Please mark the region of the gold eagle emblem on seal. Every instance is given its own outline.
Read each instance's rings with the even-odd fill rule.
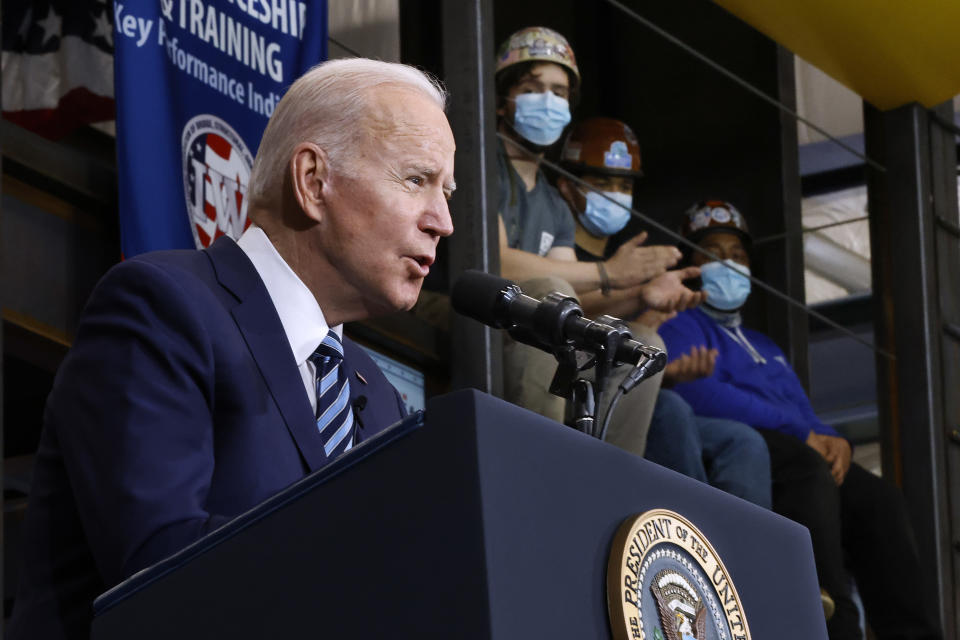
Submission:
[[[698,528],[680,514],[664,509],[656,509],[625,519],[615,535],[608,563],[607,580],[607,599],[613,637],[618,640],[752,640],[740,598],[727,570],[715,550]]]

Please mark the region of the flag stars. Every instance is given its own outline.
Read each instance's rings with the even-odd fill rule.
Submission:
[[[45,46],[51,38],[55,38],[60,37],[62,25],[62,19],[60,15],[56,13],[51,5],[46,17],[37,23],[44,32],[41,44],[41,46]]]
[[[93,39],[100,37],[108,44],[112,46],[113,42],[112,35],[112,26],[108,17],[108,13],[107,9],[104,9],[94,17],[94,30],[92,36]]]
[[[25,13],[24,18],[17,32],[19,45],[17,47],[24,47],[27,40],[33,24],[33,11],[32,7],[28,7]]]

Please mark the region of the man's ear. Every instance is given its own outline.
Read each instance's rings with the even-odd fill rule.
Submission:
[[[507,114],[507,103],[509,99],[508,95],[498,95],[495,99],[495,113],[498,118],[505,118]]]
[[[290,176],[293,195],[302,211],[311,219],[317,222],[321,222],[325,209],[324,187],[329,176],[329,164],[327,155],[318,145],[308,142],[303,142],[295,147],[289,165]]]

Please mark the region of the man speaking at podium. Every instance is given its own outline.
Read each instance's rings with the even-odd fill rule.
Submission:
[[[354,58],[320,64],[294,83],[277,107],[264,134],[249,183],[249,215],[254,223],[237,242],[223,237],[205,251],[163,251],[132,258],[110,270],[88,301],[73,348],[61,367],[48,401],[25,530],[25,554],[10,632],[12,638],[87,638],[93,600],[100,592],[186,546],[403,417],[403,403],[369,357],[342,335],[341,324],[412,307],[433,261],[438,239],[453,232],[447,201],[453,191],[454,140],[444,113],[446,94],[437,83],[412,67]]]

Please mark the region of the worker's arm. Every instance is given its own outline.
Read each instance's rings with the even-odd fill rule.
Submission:
[[[567,247],[554,247],[545,257],[508,247],[506,231],[502,219],[499,219],[499,238],[501,266],[501,275],[509,280],[520,281],[541,277],[555,276],[566,280],[579,293],[601,288],[601,278],[597,263],[577,262],[573,248]],[[663,273],[680,259],[680,251],[671,246],[641,246],[646,238],[646,233],[642,233],[623,244],[612,257],[603,263],[608,274],[611,289],[626,289],[640,284]]]
[[[690,266],[683,269],[667,271],[644,283],[630,288],[611,291],[606,297],[598,290],[586,292],[580,295],[581,304],[588,318],[606,314],[625,319],[631,319],[648,309],[666,313],[675,313],[697,306],[706,299],[706,293],[702,291],[694,291],[683,285],[684,281],[699,276],[699,268]]]
[[[606,296],[598,289],[582,293],[578,296],[585,315],[591,319],[604,314],[627,320],[634,318],[644,311],[646,307],[641,299],[642,292],[644,285],[637,285],[629,288],[613,290]]]

